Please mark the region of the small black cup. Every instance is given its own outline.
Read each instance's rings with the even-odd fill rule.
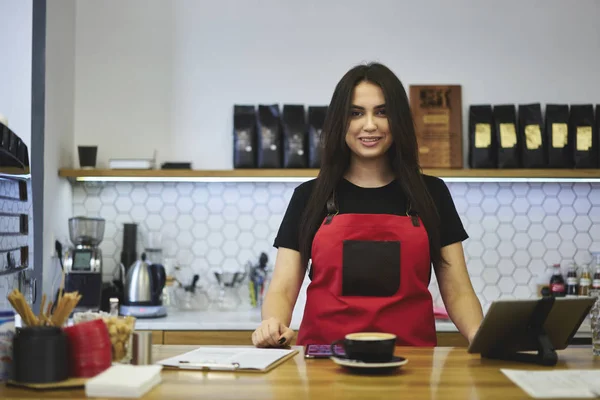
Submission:
[[[68,379],[69,375],[68,361],[68,348],[67,337],[61,328],[57,327],[35,326],[31,327],[17,328],[13,341],[13,379],[18,382],[25,383],[50,383],[59,382]]]
[[[360,361],[368,363],[380,363],[389,362],[393,359],[396,339],[396,335],[388,333],[372,332],[363,332],[359,333],[352,333],[345,336],[345,339],[337,340],[331,344],[331,351],[333,355],[337,357]],[[344,349],[345,355],[337,353],[335,347],[337,345],[341,345]]]
[[[96,164],[97,152],[97,146],[78,146],[79,163],[81,168],[95,168]]]

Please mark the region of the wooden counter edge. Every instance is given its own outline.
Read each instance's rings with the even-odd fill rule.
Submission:
[[[157,331],[153,331],[153,343],[157,344],[174,345],[251,345],[251,330],[212,330],[198,331],[176,330],[167,330],[162,331],[161,342],[155,341],[154,336]],[[466,339],[458,332],[437,332],[438,346],[447,347],[467,347],[468,343]],[[294,339],[292,345],[296,345],[296,339]],[[157,338],[159,333],[156,333]]]

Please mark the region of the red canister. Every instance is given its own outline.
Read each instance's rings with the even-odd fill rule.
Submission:
[[[102,372],[110,367],[112,362],[112,353],[109,333],[105,323],[100,319],[82,323],[63,329],[68,337],[69,347],[69,364],[71,377],[92,377]]]

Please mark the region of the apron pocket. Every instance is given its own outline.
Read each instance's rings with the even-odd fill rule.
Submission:
[[[383,297],[393,296],[400,289],[400,241],[361,241],[347,240],[343,242],[342,296],[360,296]]]

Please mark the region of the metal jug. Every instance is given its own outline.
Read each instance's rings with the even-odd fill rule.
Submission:
[[[146,262],[145,254],[142,255],[141,259],[136,261],[128,270],[125,286],[124,303],[127,305],[162,305],[162,291],[166,282],[166,276],[164,267],[160,264],[150,264]]]

